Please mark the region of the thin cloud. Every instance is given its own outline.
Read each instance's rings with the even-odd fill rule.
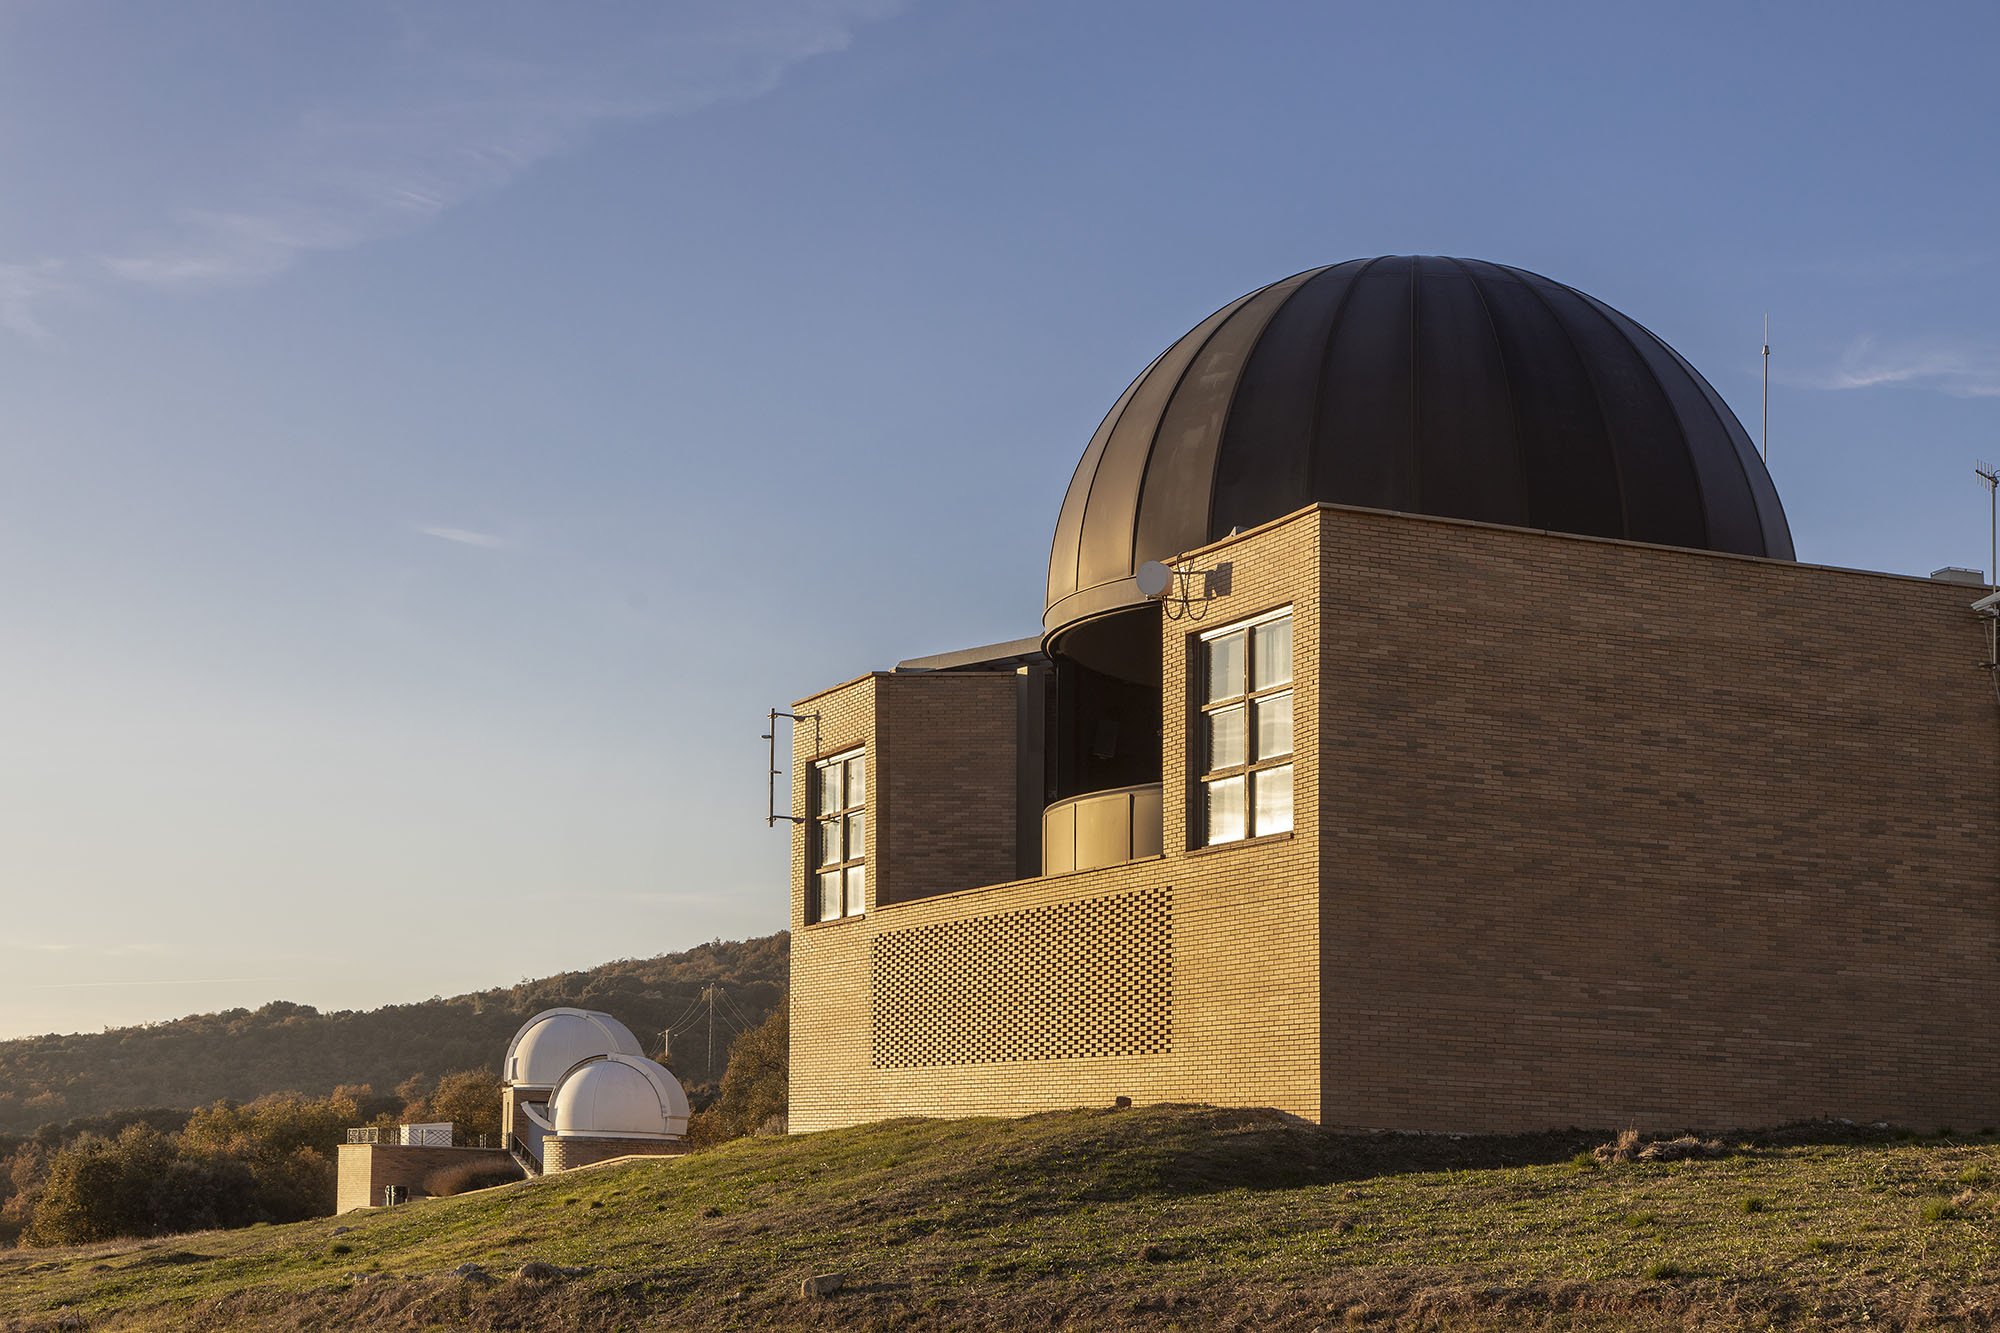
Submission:
[[[628,21],[603,12],[585,26],[568,10],[501,3],[421,10],[391,7],[402,28],[346,92],[307,108],[267,139],[248,169],[201,201],[163,209],[125,245],[85,254],[0,263],[0,324],[27,336],[48,336],[36,306],[58,292],[125,284],[180,290],[253,283],[282,273],[309,255],[351,248],[418,229],[455,207],[500,190],[538,163],[574,149],[606,124],[689,113],[718,103],[761,97],[799,62],[847,48],[860,29],[897,11],[904,0],[701,0],[642,9]]]
[[[150,980],[109,980],[36,984],[21,988],[27,990],[72,989],[116,987],[153,987],[261,983],[285,980],[276,976],[239,977]]]
[[[723,895],[697,892],[591,892],[565,892],[564,900],[573,900],[659,906],[703,906],[720,904],[728,900]]]
[[[75,954],[88,957],[113,958],[165,953],[168,946],[157,942],[129,942],[117,944],[83,946],[69,942],[8,941],[7,947],[22,952],[53,954]]]
[[[1864,336],[1851,343],[1834,369],[1808,379],[1808,387],[1842,390],[1895,386],[1928,389],[1959,397],[1979,398],[2000,396],[2000,347],[1988,344],[1937,339],[1888,342]]]
[[[505,544],[503,539],[495,535],[459,528],[435,526],[421,526],[416,530],[425,535],[448,541],[481,548],[499,548]]]

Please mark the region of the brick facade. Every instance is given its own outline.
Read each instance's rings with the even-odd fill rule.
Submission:
[[[922,674],[872,676],[875,691],[873,753],[879,757],[884,772],[870,784],[880,792],[878,862],[883,871],[870,902],[897,903],[936,893],[940,885],[963,886],[1016,879],[1017,725],[1016,683],[1013,674]],[[976,822],[962,817],[968,809],[982,812]]]
[[[794,834],[792,1128],[804,1130],[902,1114],[1014,1113],[1114,1099],[1269,1105],[1337,1125],[1463,1130],[1757,1125],[1813,1115],[1971,1125],[1995,1118],[2000,941],[2000,721],[1982,626],[1962,585],[1322,505],[1215,544],[1189,563],[1229,566],[1228,590],[1187,619],[1162,620],[1164,856],[1070,875],[1014,880],[1016,693],[1005,674],[872,674],[802,703],[821,718],[796,732],[794,810],[807,814],[804,778],[815,755],[869,746],[870,898],[864,918],[809,922],[803,825]],[[1192,848],[1195,635],[1285,605],[1294,613],[1296,828],[1289,835],[1214,848]],[[1146,1036],[1161,955],[1170,980],[1165,1048]],[[1079,939],[1075,931],[1114,917],[1131,938]]]
[[[876,815],[867,917],[808,923],[804,826],[794,835],[790,1128],[807,1130],[897,1115],[1009,1114],[1114,1100],[1248,1102],[1313,1116],[1320,1114],[1317,927],[1319,903],[1311,765],[1298,766],[1298,828],[1290,835],[1187,855],[1187,803],[1170,796],[1164,814],[1166,856],[1068,875],[994,883],[979,874],[1014,862],[1016,691],[1012,674],[879,673],[802,701],[795,711],[821,713],[817,743],[810,724],[795,731],[794,809],[807,814],[805,777],[813,757],[868,745],[870,804]],[[1137,893],[1171,895],[1170,926],[1160,944],[1171,970],[1171,1042],[1164,1052],[884,1068],[876,1065],[877,1007],[871,990],[876,936],[956,923],[988,923],[1043,909],[1098,902]],[[1233,553],[1231,613],[1165,627],[1174,648],[1164,655],[1165,698],[1184,698],[1189,634],[1242,614],[1291,604],[1296,618],[1295,669],[1303,678],[1317,660],[1312,640],[1318,592],[1313,528],[1268,532],[1256,549]],[[965,990],[1002,998],[1036,985],[1034,962],[972,950],[954,961]],[[905,763],[962,793],[955,803],[932,797],[926,825],[906,825],[908,805],[880,803],[880,788]],[[1125,1020],[1128,1011],[1087,975],[1042,1003],[1102,1007],[1105,1025]],[[1166,790],[1185,793],[1187,729],[1169,727],[1162,746]],[[1314,736],[1313,699],[1301,691],[1295,715],[1296,746],[1303,755]],[[922,729],[878,726],[883,715],[898,719],[903,698],[926,701]],[[988,1047],[1003,1047],[1022,1022],[1016,1013],[995,1008]],[[1121,961],[1113,941],[1106,965],[1152,966],[1138,941]],[[931,701],[966,702],[955,719]]]
[[[1996,796],[2000,794],[1999,718],[1981,621],[1967,609],[1979,590],[1916,579],[1384,515],[1330,512],[1323,517],[1326,615],[1322,759],[1327,1120],[1421,1128],[1766,1124],[1815,1115],[1968,1126],[1993,1121],[2000,1085]]]

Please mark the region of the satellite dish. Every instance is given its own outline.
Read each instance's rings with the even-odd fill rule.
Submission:
[[[1160,598],[1167,592],[1172,580],[1172,571],[1161,562],[1148,560],[1139,566],[1135,575],[1136,584],[1142,595],[1150,599]]]

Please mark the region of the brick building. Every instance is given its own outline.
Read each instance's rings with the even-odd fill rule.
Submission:
[[[1169,349],[1128,388],[1089,444],[1058,519],[1041,637],[902,664],[809,696],[794,707],[791,1126],[801,1131],[902,1114],[1013,1113],[1131,1099],[1269,1105],[1331,1125],[1458,1131],[1760,1125],[1817,1115],[1968,1126],[1999,1119],[2000,721],[1981,586],[1799,564],[1770,477],[1734,415],[1692,367],[1635,322],[1572,288],[1501,266],[1425,257],[1353,262],[1292,277],[1226,306]]]

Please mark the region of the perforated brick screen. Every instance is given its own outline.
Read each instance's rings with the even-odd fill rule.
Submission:
[[[873,1065],[880,1069],[1157,1054],[1171,1051],[1172,939],[1171,891],[1162,889],[1097,898],[879,934],[871,949]]]

